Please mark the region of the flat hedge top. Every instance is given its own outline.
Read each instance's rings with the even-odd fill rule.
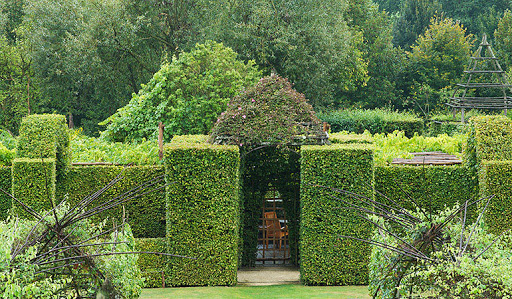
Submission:
[[[481,160],[512,160],[512,120],[502,115],[497,115],[495,116],[480,116],[471,118],[470,122],[475,127],[475,137],[478,159]]]
[[[321,151],[344,150],[359,150],[364,151],[373,152],[375,148],[374,145],[370,144],[360,143],[334,143],[331,145],[307,145],[301,146],[301,151]]]
[[[372,135],[368,133],[369,134],[358,134],[343,132],[337,132],[339,133],[334,133],[330,134],[329,139],[332,143],[361,143],[372,144],[374,141]]]
[[[55,159],[53,158],[43,158],[45,159],[37,158],[15,158],[13,161],[13,162],[18,163],[50,163],[55,162]]]
[[[207,143],[207,141],[209,137],[206,135],[177,135],[172,138],[170,145],[181,144],[198,144]]]

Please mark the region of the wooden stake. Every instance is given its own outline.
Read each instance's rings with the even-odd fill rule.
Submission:
[[[163,158],[163,139],[164,127],[165,127],[162,122],[159,122],[159,126],[158,124],[159,130],[158,140],[159,150],[159,157],[161,161]]]

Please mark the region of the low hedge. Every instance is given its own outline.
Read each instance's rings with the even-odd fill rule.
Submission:
[[[166,283],[165,270],[169,258],[175,258],[162,255],[150,254],[140,254],[137,263],[142,273],[143,277],[145,277],[145,287],[154,288],[165,287]],[[135,250],[138,251],[152,252],[167,253],[167,244],[165,238],[139,238],[135,240]]]
[[[161,189],[158,191],[152,192],[140,197],[134,199],[124,205],[127,218],[135,237],[154,238],[165,236],[165,190]],[[64,179],[58,182],[58,192],[57,197],[60,202],[67,195],[67,199],[72,205],[77,203],[84,198],[105,186],[119,174],[123,171],[124,167],[120,166],[76,166],[70,168]],[[164,175],[164,170],[162,166],[131,166],[125,170],[123,179],[108,190],[93,205],[109,200],[130,190],[156,177]],[[123,213],[122,205],[120,207],[103,212],[97,215],[95,219],[102,219],[106,217],[120,221]]]
[[[329,139],[330,143],[339,144],[361,143],[367,144],[371,144],[374,142],[373,137],[369,134],[358,134],[343,132],[337,132],[339,133],[334,133],[330,134]]]
[[[495,197],[491,200],[487,209],[486,209],[484,221],[490,233],[500,234],[508,229],[512,228],[512,161],[483,161],[481,165],[480,174],[480,188],[481,196],[495,195]]]
[[[12,171],[12,192],[13,196],[34,210],[38,213],[45,210],[50,210],[55,202],[55,193],[56,189],[55,184],[56,182],[55,159],[39,159],[17,158],[13,160]],[[17,202],[12,201],[12,213],[23,218],[34,218],[28,214]]]
[[[366,130],[373,134],[378,133],[391,133],[397,130],[405,132],[406,136],[411,137],[416,133],[423,133],[424,121],[413,114],[404,112],[397,112],[380,109],[370,110],[365,110],[358,109],[354,110],[342,110],[325,113],[318,113],[317,115],[321,120],[330,124],[332,133],[343,131],[347,131],[357,133],[362,133]]]
[[[70,139],[65,116],[53,114],[35,114],[24,117],[20,126],[18,142],[16,153],[18,158],[31,158],[35,159],[48,158],[56,159],[57,174],[59,178],[64,175],[71,162],[71,157],[69,149],[69,145]]]
[[[375,190],[409,210],[416,210],[416,204],[432,214],[444,210],[446,206],[452,207],[456,203],[463,205],[466,200],[476,199],[478,196],[478,179],[472,170],[466,167],[460,166],[427,166],[423,167],[413,166],[376,166],[375,171]],[[476,213],[476,206],[468,215],[469,219],[473,219]],[[380,201],[390,202],[377,193],[376,199]],[[414,200],[415,204],[409,199],[409,195]]]
[[[0,221],[7,218],[12,207],[12,202],[11,197],[3,192],[4,191],[7,192],[12,193],[12,172],[11,167],[0,166],[0,190],[1,188],[0,195]]]
[[[164,151],[164,157],[166,172],[166,180],[170,184],[167,188],[167,224],[168,253],[190,256],[196,259],[170,259],[167,275],[171,279],[166,283],[170,286],[229,285],[237,284],[240,215],[239,198],[239,154],[238,147],[232,146],[219,146],[197,143],[189,143],[185,142],[167,146]]]
[[[362,285],[368,283],[368,271],[367,267],[371,250],[368,244],[350,239],[340,238],[340,234],[365,239],[370,237],[372,228],[367,222],[357,217],[353,211],[342,208],[347,206],[329,195],[334,195],[347,201],[354,202],[354,200],[323,188],[316,185],[346,190],[367,196],[372,196],[371,185],[373,181],[373,146],[363,144],[337,144],[329,146],[303,146],[301,150],[301,241],[300,245],[301,261],[301,280],[307,285]]]

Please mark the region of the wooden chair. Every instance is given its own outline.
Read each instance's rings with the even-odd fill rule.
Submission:
[[[274,244],[277,239],[279,240],[279,250],[282,246],[282,242],[287,235],[288,237],[288,229],[286,225],[282,228],[279,220],[277,217],[276,212],[264,212],[264,222],[265,228],[264,226],[265,237],[264,235],[266,249],[268,249],[268,243],[269,239],[272,239]]]

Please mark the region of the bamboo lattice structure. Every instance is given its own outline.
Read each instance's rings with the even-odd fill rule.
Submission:
[[[507,89],[511,92],[511,85],[509,85],[505,72],[502,68],[489,43],[485,34],[484,35],[475,56],[471,58],[471,62],[468,68],[464,73],[469,75],[465,83],[457,84],[454,92],[447,105],[453,108],[455,114],[455,109],[461,109],[461,122],[464,122],[464,113],[465,109],[503,109],[506,115],[508,109],[512,107],[512,97],[508,96]],[[481,90],[487,88],[497,89],[501,90],[501,96],[468,96],[468,90],[473,89]],[[473,82],[477,74],[496,82]],[[462,95],[457,96],[457,92],[463,87]]]

